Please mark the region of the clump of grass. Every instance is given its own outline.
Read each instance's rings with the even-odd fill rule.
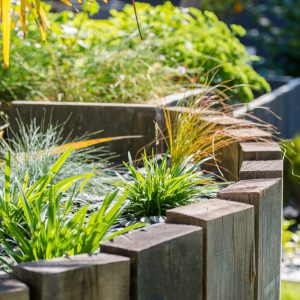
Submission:
[[[77,144],[84,143],[86,146],[71,153],[68,157],[54,180],[59,181],[74,175],[92,172],[96,175],[91,178],[84,191],[79,197],[85,202],[93,202],[101,199],[106,192],[110,190],[112,178],[112,174],[106,171],[110,164],[109,160],[113,155],[108,151],[106,147],[87,147],[90,143],[92,135],[88,134],[75,139],[68,138],[64,138],[63,132],[65,123],[47,124],[45,119],[38,123],[34,117],[29,124],[24,124],[20,117],[18,121],[18,127],[16,131],[9,130],[7,139],[0,139],[0,154],[2,158],[2,164],[5,164],[4,159],[8,150],[11,154],[12,158],[11,164],[12,184],[16,185],[18,180],[21,181],[28,172],[29,183],[34,182],[48,175],[49,170],[61,153],[68,148],[68,145],[74,148]],[[2,176],[4,169],[0,169],[0,183],[3,183],[4,177]]]
[[[214,158],[209,164],[218,164],[217,159],[217,155],[218,151],[235,142],[240,141],[254,140],[252,136],[236,136],[230,133],[233,130],[239,130],[247,128],[262,128],[268,131],[272,131],[272,128],[256,119],[248,120],[233,118],[234,106],[227,104],[227,97],[222,90],[226,88],[223,84],[220,90],[218,86],[214,87],[203,87],[200,94],[197,97],[184,102],[178,107],[165,109],[165,117],[166,131],[161,130],[163,139],[166,144],[173,162],[179,162],[189,157],[196,163],[208,157]],[[258,140],[264,140],[262,137]]]
[[[54,183],[55,178],[71,152],[69,148],[54,164],[49,170],[48,174],[30,184],[28,172],[24,178],[23,182],[12,188],[12,183],[10,171],[10,153],[8,152],[5,169],[4,189],[0,196],[0,245],[1,251],[0,262],[8,267],[15,263],[73,255],[83,253],[94,253],[99,247],[100,241],[108,240],[120,234],[141,226],[141,224],[136,224],[114,232],[109,232],[122,212],[126,203],[127,194],[117,197],[117,191],[106,195],[101,205],[92,212],[88,212],[89,205],[74,208],[76,198],[79,192],[83,190],[88,181],[94,174],[90,173],[72,176]],[[78,189],[73,188],[80,180],[81,182]],[[71,192],[66,196],[67,191]]]
[[[130,202],[126,209],[126,214],[135,217],[142,217],[161,216],[165,215],[167,209],[188,204],[202,197],[212,194],[216,187],[212,178],[205,175],[199,168],[203,162],[192,163],[190,159],[186,159],[182,162],[170,162],[169,157],[167,153],[162,156],[160,161],[157,156],[149,158],[144,150],[142,158],[143,168],[136,168],[130,156],[129,157],[129,163],[124,163],[130,174],[129,179],[124,176],[119,175],[121,181],[117,184],[128,193],[128,198]]]

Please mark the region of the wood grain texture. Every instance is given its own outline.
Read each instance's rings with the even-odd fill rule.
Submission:
[[[240,143],[240,156],[241,164],[243,161],[264,160],[280,160],[281,158],[281,151],[280,147],[277,143],[273,142],[250,142],[246,143]]]
[[[235,181],[239,180],[239,173],[241,165],[244,160],[244,152],[240,150],[242,144],[243,149],[248,148],[243,145],[252,145],[252,151],[255,144],[260,144],[260,145],[265,143],[270,144],[271,136],[269,133],[257,128],[242,128],[240,129],[230,129],[226,130],[226,133],[238,140],[232,143],[217,151],[216,157],[219,162],[220,168],[225,178],[229,181]],[[262,151],[262,146],[258,150],[256,146],[257,153]],[[239,140],[243,140],[246,142],[239,142]]]
[[[262,179],[260,180],[251,180],[239,181],[220,191],[218,197],[220,198],[254,205],[255,209],[255,219],[256,269],[255,292],[255,299],[260,300],[276,300],[280,299],[280,273],[281,251],[281,230],[282,208],[282,179]]]
[[[1,275],[0,278],[0,300],[29,300],[29,288],[23,283],[15,279],[12,276],[8,275]]]
[[[266,161],[244,161],[241,166],[239,174],[240,180],[255,179],[276,178],[282,178],[283,174],[283,160],[268,160]]]
[[[203,285],[204,295],[203,299],[208,300],[241,300],[254,299],[254,282],[253,277],[254,255],[254,208],[250,205],[217,199],[205,201],[167,211],[167,222],[194,225],[203,227],[204,237],[203,243],[204,251],[204,278]]]
[[[220,169],[224,176],[226,180],[231,181],[236,181],[238,180],[239,172],[239,144],[238,142],[234,142],[224,147],[216,152],[216,157],[219,164]]]
[[[202,300],[202,270],[203,266],[202,261],[202,229],[198,227],[193,226],[166,224],[157,224],[145,228],[116,238],[112,241],[101,244],[101,251],[130,257],[131,265],[131,300],[185,300],[189,299],[198,300]]]
[[[129,300],[129,258],[106,254],[96,254],[94,255],[79,255],[68,258],[63,258],[20,264],[13,268],[13,275],[30,287],[31,300],[112,300]]]
[[[226,130],[227,133],[232,136],[238,138],[248,138],[250,142],[251,141],[255,141],[260,139],[263,140],[271,140],[272,136],[269,132],[264,131],[258,128],[242,128],[240,129],[230,129]]]

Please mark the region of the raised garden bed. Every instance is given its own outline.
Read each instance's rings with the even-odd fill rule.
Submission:
[[[239,130],[231,131],[230,135],[247,136],[247,142],[232,144],[218,153],[221,164],[227,171],[227,178],[237,181],[219,192],[218,198],[177,208],[167,211],[166,224],[156,224],[116,238],[101,245],[101,253],[93,255],[82,255],[66,258],[26,263],[15,266],[13,272],[14,279],[3,277],[1,282],[0,299],[25,299],[57,300],[98,299],[122,300],[129,299],[192,299],[280,299],[281,224],[282,204],[282,165],[280,146],[271,141],[271,135],[259,129],[248,128],[246,124]],[[114,150],[124,157],[128,150],[135,151],[155,136],[153,121],[163,122],[163,110],[155,105],[120,105],[99,104],[95,105],[44,103],[24,103],[17,102],[10,114],[11,118],[19,105],[21,117],[37,116],[46,108],[52,111],[52,120],[65,120],[69,114],[69,108],[73,109],[74,122],[68,124],[66,131],[73,129],[78,133],[103,129],[106,136],[142,134],[145,138],[127,141],[125,146],[120,143]],[[220,119],[208,116],[206,122],[235,122],[231,119]]]
[[[162,128],[164,119],[163,112],[161,108],[167,105],[174,107],[179,101],[202,93],[202,89],[197,89],[183,93],[174,94],[148,104],[93,103],[67,102],[25,101],[13,101],[7,111],[11,128],[15,130],[17,126],[16,120],[19,115],[26,125],[32,117],[36,118],[39,123],[46,116],[46,124],[52,122],[57,122],[61,123],[69,119],[65,126],[65,136],[77,137],[87,132],[96,132],[100,130],[104,130],[95,137],[125,135],[141,135],[145,138],[116,141],[109,144],[110,151],[119,154],[115,159],[116,163],[120,163],[128,158],[128,152],[135,154],[147,144],[154,140],[155,136],[155,128],[153,125],[155,121]],[[243,115],[249,111],[255,116],[266,122],[275,126],[279,131],[281,137],[290,138],[299,130],[300,126],[298,115],[297,105],[294,105],[298,100],[300,93],[300,79],[293,79],[286,83],[282,80],[272,81],[274,87],[278,87],[273,92],[261,96],[236,111],[235,114],[237,117]]]

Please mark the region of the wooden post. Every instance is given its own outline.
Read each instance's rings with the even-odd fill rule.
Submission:
[[[204,232],[203,248],[204,258],[204,278],[203,287],[205,300],[228,299],[242,299],[240,300],[254,299],[254,251],[255,247],[254,242],[254,208],[250,205],[217,199],[213,199],[181,207],[167,211],[167,222],[194,225],[202,227]]]
[[[67,258],[62,258],[26,263],[18,265],[13,268],[13,275],[21,281],[26,283],[30,288],[31,300],[125,300],[129,300],[129,258],[105,254],[98,254],[96,255],[79,255]]]
[[[255,226],[256,266],[255,295],[256,300],[280,300],[280,273],[281,251],[281,230],[282,208],[282,179],[262,179],[260,180],[246,180],[235,183],[224,189],[219,192],[218,197],[220,198],[254,205],[255,209]]]
[[[273,142],[248,142],[246,143],[240,143],[240,159],[241,163],[244,161],[267,160],[280,160],[281,158],[281,151],[280,147],[277,143]]]
[[[112,241],[101,244],[101,251],[122,255],[129,257],[131,262],[131,300],[202,300],[202,229],[198,227],[192,226],[168,224],[157,224],[145,228],[116,238]]]
[[[217,158],[224,174],[225,178],[230,181],[235,181],[239,180],[239,172],[241,164],[241,159],[240,142],[237,140],[245,140],[250,143],[254,141],[267,141],[271,139],[271,134],[267,133],[260,129],[256,128],[243,128],[239,129],[230,129],[226,130],[226,133],[236,139],[237,141],[219,150],[217,154]]]
[[[274,178],[282,178],[283,176],[283,160],[269,160],[265,161],[244,161],[241,166],[239,174],[241,174],[239,176],[241,180],[253,179]]]
[[[9,275],[1,275],[0,278],[0,300],[29,300],[29,290],[27,286],[23,283],[19,281],[18,281]]]

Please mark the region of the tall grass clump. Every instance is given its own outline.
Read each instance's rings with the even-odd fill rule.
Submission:
[[[213,159],[209,162],[211,165],[218,166],[218,154],[220,150],[235,142],[254,140],[251,136],[235,135],[230,132],[242,130],[246,128],[262,128],[270,133],[273,129],[268,125],[259,120],[249,116],[249,120],[233,118],[234,114],[234,106],[227,104],[227,97],[217,86],[203,88],[201,94],[195,98],[181,103],[182,106],[165,110],[166,131],[162,132],[164,141],[169,149],[172,162],[180,162],[190,156],[193,162],[198,162],[208,157]],[[256,138],[262,141],[265,138]]]

